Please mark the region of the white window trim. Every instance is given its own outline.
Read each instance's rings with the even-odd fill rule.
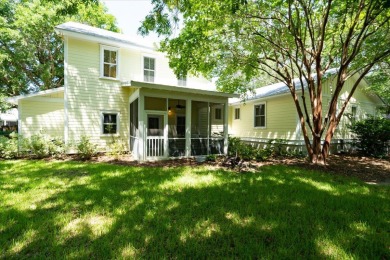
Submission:
[[[142,55],[142,80],[145,82],[152,83],[156,83],[157,62],[157,58],[155,56],[151,55],[144,54],[146,55]],[[145,62],[144,64],[145,58],[149,58],[154,59],[154,78],[153,82],[147,81],[145,81],[145,73],[144,75],[145,69]]]
[[[103,79],[115,80],[119,80],[120,69],[120,61],[119,48],[111,46],[101,45],[100,46],[100,78]],[[117,69],[115,78],[111,77],[108,77],[104,76],[104,50],[115,51],[117,54],[117,60],[116,69]]]
[[[241,120],[241,108],[237,107],[234,108],[234,112],[233,116],[234,118],[232,119],[237,120]],[[239,110],[239,116],[237,119],[236,116],[236,110]]]
[[[103,136],[118,136],[120,131],[120,112],[116,110],[105,110],[100,112],[100,123],[101,125],[100,130],[100,134]],[[116,133],[112,133],[106,134],[104,132],[104,114],[116,114],[117,116],[117,126]]]
[[[267,126],[267,107],[266,102],[261,102],[263,103],[258,103],[254,104],[253,109],[253,127],[256,129],[265,129]],[[265,118],[264,122],[264,126],[255,126],[255,115],[256,117],[255,110],[255,106],[259,106],[260,105],[264,105],[264,114]]]

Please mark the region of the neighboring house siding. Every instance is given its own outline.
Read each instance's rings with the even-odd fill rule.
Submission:
[[[82,134],[89,136],[91,140],[99,146],[100,150],[105,150],[107,146],[112,140],[111,135],[102,135],[102,122],[101,118],[102,112],[119,112],[119,132],[116,137],[126,142],[129,138],[129,116],[128,99],[130,92],[127,88],[121,87],[120,80],[100,79],[100,46],[98,43],[69,39],[68,42],[68,84],[67,88],[68,138],[70,142],[79,140]],[[122,64],[130,55],[119,48],[119,72],[123,74],[126,67]],[[118,78],[122,78],[120,73]]]
[[[20,127],[19,131],[23,137],[29,137],[36,134],[41,133],[49,136],[52,138],[59,138],[63,139],[64,135],[64,103],[62,102],[55,101],[56,99],[50,100],[56,102],[51,102],[48,99],[44,106],[42,104],[42,99],[30,99],[28,100],[21,100],[19,103],[20,119]]]
[[[370,115],[376,115],[379,104],[376,96],[371,93],[367,93],[364,89],[366,85],[365,81],[362,81],[359,86],[356,90],[347,107],[341,120],[338,128],[335,133],[334,138],[337,139],[350,139],[356,137],[349,131],[348,126],[352,123],[353,119],[351,119],[352,107],[355,107],[356,111],[356,115],[355,120],[360,120],[366,118]],[[352,78],[347,81],[343,91],[340,96],[338,103],[340,109],[343,103],[343,102],[347,97],[350,92],[354,82],[355,82],[356,78]]]
[[[301,129],[296,108],[293,102],[291,94],[286,94],[252,100],[236,105],[232,105],[229,109],[229,134],[247,139],[276,139],[278,138],[290,140],[303,140],[303,136],[300,129]],[[351,114],[352,107],[356,106],[356,120],[362,119],[370,115],[375,115],[377,107],[380,103],[375,95],[367,93],[363,90],[366,84],[363,80],[359,85],[346,109],[345,114]],[[254,128],[254,105],[266,103],[266,128]],[[349,131],[348,126],[352,121],[347,115],[344,115],[334,135],[334,139],[350,139],[354,137]],[[328,111],[330,99],[333,92],[334,79],[330,78],[324,82],[323,89],[323,115],[325,116]],[[340,109],[343,101],[349,94],[354,82],[356,82],[356,78],[348,79],[338,101],[338,109]],[[311,111],[309,95],[306,92],[306,101],[309,115],[311,118]],[[234,108],[240,108],[240,119],[234,119]],[[302,104],[300,90],[297,94]],[[311,137],[310,129],[307,127],[310,139]]]
[[[229,116],[230,128],[229,133],[235,136],[248,138],[269,139],[278,139],[278,138],[294,140],[298,138],[299,134],[297,130],[297,117],[294,105],[290,96],[288,95],[266,99],[261,99],[247,102],[246,104],[234,105],[230,108]],[[266,125],[264,128],[260,127],[254,127],[254,106],[258,104],[264,104],[266,105]],[[234,119],[234,108],[240,108],[240,119]]]

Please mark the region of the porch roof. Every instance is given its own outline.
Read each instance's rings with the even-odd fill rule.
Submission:
[[[186,87],[181,87],[169,85],[167,85],[152,83],[136,81],[130,80],[132,81],[122,82],[122,87],[143,88],[155,90],[172,91],[183,93],[192,94],[196,94],[210,96],[222,97],[229,98],[238,98],[240,94],[234,94],[215,91],[205,90],[201,89],[197,89]]]

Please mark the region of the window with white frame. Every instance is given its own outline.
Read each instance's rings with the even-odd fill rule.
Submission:
[[[254,106],[254,127],[265,127],[266,125],[266,109],[265,104],[259,104]]]
[[[238,120],[239,118],[240,120],[240,108],[235,108],[234,113],[234,119]]]
[[[222,120],[222,108],[215,108],[215,120]]]
[[[186,76],[180,76],[182,77],[178,77],[178,86],[186,86],[187,78]]]
[[[154,82],[155,74],[155,59],[150,57],[144,57],[144,81],[147,82]]]
[[[101,46],[101,77],[118,79],[117,78],[118,74],[118,48],[106,46]]]
[[[119,129],[119,113],[115,112],[102,112],[102,133],[105,134],[117,134]]]

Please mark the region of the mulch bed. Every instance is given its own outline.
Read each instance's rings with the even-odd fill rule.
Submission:
[[[317,170],[339,175],[357,178],[368,183],[377,184],[390,184],[390,159],[381,159],[358,156],[359,155],[330,155],[325,165],[319,165],[309,164],[305,159],[289,158],[273,158],[264,162],[249,162],[250,167],[255,168],[267,165],[281,164],[286,165],[291,165],[304,168],[304,169]],[[141,163],[137,161],[132,160],[130,156],[125,156],[117,160],[113,160],[109,157],[104,156],[100,156],[93,159],[94,161],[105,162],[122,165],[153,167],[175,167],[186,166],[209,165],[215,167],[224,167],[221,160],[214,162],[197,162],[193,159],[180,159],[151,162],[145,162]]]

